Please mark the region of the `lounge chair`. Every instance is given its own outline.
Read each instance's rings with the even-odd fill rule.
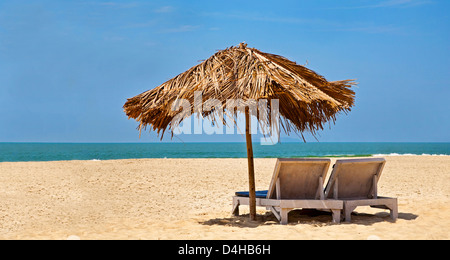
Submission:
[[[265,207],[272,211],[281,224],[288,224],[288,213],[292,210],[296,208],[328,209],[332,212],[333,222],[339,223],[341,212],[343,208],[343,201],[332,199],[325,199],[323,184],[331,162],[331,159],[277,159],[271,182],[268,191],[257,191],[256,206]],[[233,197],[233,208],[232,213],[237,216],[239,213],[239,205],[249,205],[249,201],[248,192],[236,192],[236,196]]]
[[[369,206],[377,208],[389,209],[391,218],[395,221],[398,215],[397,199],[378,196],[377,188],[377,184],[385,164],[385,159],[381,158],[370,158],[368,159],[355,159],[337,160],[331,174],[325,190],[325,198],[340,200],[344,200],[344,217],[346,222],[351,222],[351,214],[356,207],[361,206]]]

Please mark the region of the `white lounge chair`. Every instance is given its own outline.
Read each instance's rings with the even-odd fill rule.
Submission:
[[[344,204],[344,215],[346,223],[351,221],[351,214],[356,207],[361,206],[370,206],[378,208],[389,209],[391,218],[395,221],[398,216],[398,212],[397,199],[378,196],[377,188],[377,184],[385,164],[385,158],[371,158],[367,159],[353,159],[337,160],[331,174],[325,190],[325,197],[329,199],[343,200]]]
[[[333,222],[340,223],[341,210],[343,209],[343,201],[332,199],[326,199],[323,186],[325,178],[331,162],[331,159],[277,159],[271,182],[268,191],[257,191],[256,205],[264,207],[271,210],[281,224],[288,224],[288,213],[292,210],[298,208],[328,209],[332,212]],[[233,208],[232,213],[237,216],[239,213],[239,205],[249,205],[249,201],[248,192],[236,192],[236,196],[233,197]]]

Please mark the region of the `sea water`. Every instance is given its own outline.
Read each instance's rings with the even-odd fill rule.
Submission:
[[[135,159],[140,158],[246,158],[246,143],[241,143],[0,143],[0,162],[35,161],[87,160]],[[450,143],[361,143],[347,142],[325,143],[316,142],[312,143],[282,143],[267,146],[253,143],[254,158],[287,158],[310,157],[352,157],[375,156],[418,155],[434,155],[439,156],[450,155]]]

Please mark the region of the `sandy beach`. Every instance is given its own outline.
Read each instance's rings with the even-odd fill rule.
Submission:
[[[331,224],[331,215],[314,212],[294,211],[289,213],[289,225],[279,225],[274,216],[263,208],[258,208],[258,222],[248,221],[248,207],[241,207],[241,217],[231,216],[231,198],[236,190],[248,190],[247,159],[150,159],[126,160],[0,163],[0,239],[65,239],[69,238],[92,239],[304,239],[450,239],[450,156],[386,156],[387,162],[379,184],[379,195],[399,198],[399,218],[395,223],[390,220],[388,211],[366,207],[357,208],[351,223]],[[267,189],[272,175],[276,159],[255,159],[256,189]]]

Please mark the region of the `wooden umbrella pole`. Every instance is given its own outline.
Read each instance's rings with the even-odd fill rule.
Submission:
[[[255,185],[254,166],[253,155],[252,140],[250,132],[250,118],[249,109],[247,106],[245,110],[246,130],[246,137],[247,151],[248,163],[249,185],[249,199],[250,215],[250,219],[252,220],[256,220],[256,204]]]

